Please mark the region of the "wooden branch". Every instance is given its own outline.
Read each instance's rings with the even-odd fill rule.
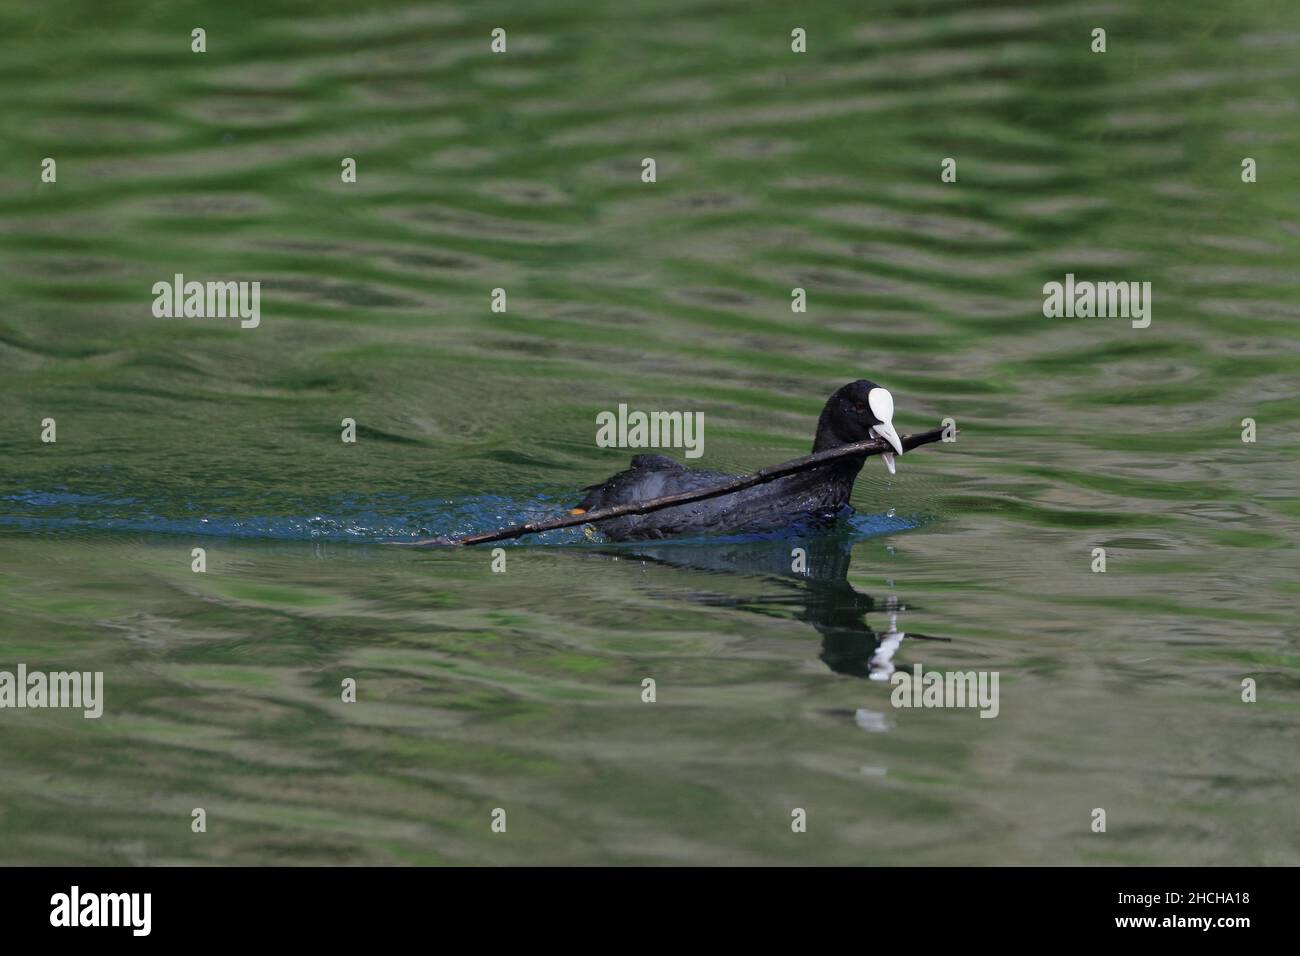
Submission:
[[[628,515],[641,515],[665,508],[718,497],[844,458],[860,455],[867,457],[894,450],[888,442],[877,439],[847,445],[794,459],[708,488],[674,494],[572,515],[531,522],[504,529],[455,537],[441,537],[410,542],[392,542],[409,547],[427,547],[477,544],[510,539],[557,529],[594,523]],[[942,439],[946,428],[940,427],[919,434],[900,436],[904,452]]]

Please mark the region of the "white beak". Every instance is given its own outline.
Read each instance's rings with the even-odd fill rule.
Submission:
[[[901,440],[890,421],[885,421],[872,427],[872,430],[878,438],[882,438],[889,442],[896,450],[900,455],[903,451],[901,444]]]
[[[871,428],[870,433],[889,442],[896,450],[898,454],[903,454],[901,440],[892,424],[892,418],[894,407],[892,396],[887,390],[877,387],[869,393],[869,403],[875,416],[881,422]],[[884,452],[881,456],[890,474],[896,474],[894,453]]]

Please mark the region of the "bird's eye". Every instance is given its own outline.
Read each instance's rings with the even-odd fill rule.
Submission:
[[[866,411],[866,406],[862,403],[859,402],[854,404],[854,410],[861,413]]]

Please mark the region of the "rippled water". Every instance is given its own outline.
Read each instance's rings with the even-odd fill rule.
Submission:
[[[802,11],[682,2],[596,4],[148,4],[135,9],[68,1],[0,8],[0,400],[0,668],[103,670],[106,715],[0,709],[0,861],[64,863],[1297,863],[1298,624],[1300,252],[1300,9],[1279,0],[1236,3],[813,3]],[[829,391],[864,375],[893,390],[901,432],[956,418],[962,437],[902,457],[896,478],[869,461],[853,497],[859,514],[838,533],[809,539],[610,546],[570,530],[508,548],[506,573],[492,573],[490,550],[406,551],[384,540],[475,530],[561,512],[630,454],[594,446],[595,413],[618,406],[705,412],[705,467],[741,472],[803,454]],[[1153,284],[1153,323],[1043,317],[1042,286],[1067,274]],[[915,667],[1000,673],[1000,714],[892,708],[888,677]],[[262,323],[152,317],[152,284],[173,277],[261,281]],[[808,54],[789,52],[793,27],[808,29]],[[793,546],[808,551],[809,573],[790,573]],[[207,29],[208,53],[189,52],[192,27]],[[487,50],[496,26],[508,29],[508,53]],[[958,182],[939,182],[942,158],[957,158]],[[190,833],[192,808],[207,809],[208,833]],[[807,289],[808,313],[791,313],[791,288]],[[357,159],[358,182],[340,182],[342,157]],[[1096,26],[1108,29],[1108,53],[1088,50]],[[57,183],[40,183],[42,158],[57,159]],[[340,702],[342,679],[357,680],[358,703]],[[507,835],[489,830],[496,807],[508,810]],[[794,807],[808,811],[808,832],[790,832]],[[207,573],[191,571],[191,548],[206,548]],[[1242,158],[1257,160],[1258,182],[1241,182]],[[640,182],[645,156],[657,159],[657,183]],[[358,442],[339,441],[344,417],[356,419]],[[1094,807],[1107,810],[1107,833],[1090,832]],[[39,441],[44,418],[57,420],[57,443]],[[1244,417],[1257,420],[1258,442],[1240,441]]]

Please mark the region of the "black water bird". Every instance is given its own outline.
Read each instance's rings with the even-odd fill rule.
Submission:
[[[639,515],[627,515],[594,524],[609,540],[641,540],[714,533],[740,534],[773,532],[790,526],[822,527],[831,525],[846,508],[854,482],[867,456],[853,456],[732,493]],[[891,392],[873,382],[859,379],[840,388],[831,396],[821,412],[812,449],[814,453],[876,438],[887,440],[901,455],[903,446],[893,424],[894,404]],[[571,511],[575,514],[706,488],[738,476],[690,468],[664,455],[645,454],[632,457],[630,468],[584,490],[589,494]],[[895,471],[894,452],[881,454],[891,474]]]

